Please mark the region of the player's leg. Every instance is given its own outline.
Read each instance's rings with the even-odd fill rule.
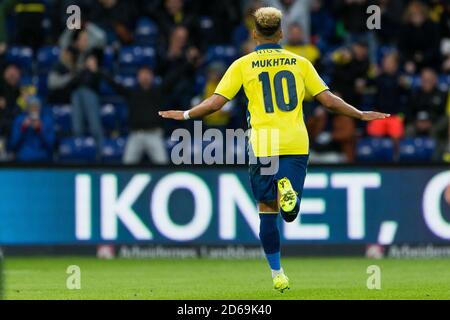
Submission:
[[[259,232],[260,239],[267,261],[271,269],[274,288],[282,292],[289,288],[289,280],[285,274],[283,269],[281,266],[281,246],[278,216],[278,204],[277,200],[267,202],[260,202],[258,205],[260,220],[260,234]]]
[[[293,222],[297,217],[299,213],[302,194],[307,171],[308,157],[307,155],[294,155],[290,156],[280,156],[279,170],[277,175],[278,185],[278,195],[280,207],[280,213],[286,222]]]
[[[258,203],[258,207],[260,222],[260,230],[259,234],[262,247],[269,265],[272,271],[272,276],[275,289],[282,291],[289,287],[289,283],[287,278],[284,274],[282,267],[281,268],[280,237],[278,215],[279,212],[275,179],[274,175],[267,175],[261,174],[261,168],[263,167],[258,160],[258,164],[250,164],[250,180],[253,193]]]

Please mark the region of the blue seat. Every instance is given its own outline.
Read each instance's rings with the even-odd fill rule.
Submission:
[[[118,137],[120,138],[112,139],[106,139],[102,150],[102,158],[104,162],[111,163],[121,163],[122,161],[123,156],[126,144],[126,139],[122,137]]]
[[[127,124],[128,109],[125,105],[108,103],[102,106],[100,114],[101,114],[101,119],[104,129],[108,132],[118,131],[123,132],[123,131]]]
[[[407,138],[403,139],[400,143],[400,162],[428,162],[432,160],[433,154],[435,150],[436,144],[433,138],[420,137],[415,138]]]
[[[357,160],[363,162],[390,162],[394,161],[394,152],[393,141],[388,138],[363,138],[358,142],[356,150]]]
[[[13,63],[19,66],[23,72],[28,74],[32,73],[33,65],[33,52],[32,48],[23,46],[18,46],[14,47],[10,47],[6,53],[6,63]]]
[[[26,75],[22,75],[20,81],[20,86],[36,86],[38,81],[38,79],[30,74],[24,74]]]
[[[37,76],[37,85],[38,95],[41,97],[47,97],[48,93],[48,74],[46,73],[42,73]]]
[[[103,52],[102,67],[112,72],[114,68],[115,58],[114,53],[114,49],[111,47],[106,47]]]
[[[135,33],[135,39],[136,43],[142,46],[151,46],[156,44],[159,32],[156,23],[152,20],[146,17],[138,19],[136,26]]]
[[[377,62],[380,63],[381,63],[385,56],[390,53],[394,51],[395,51],[395,47],[387,45],[383,46],[380,46],[377,51]]]
[[[86,138],[66,138],[61,141],[59,148],[59,158],[61,162],[68,163],[87,163],[96,161],[96,146],[95,141],[91,136]]]
[[[100,83],[99,90],[100,95],[103,96],[109,96],[114,95],[116,94],[112,87],[105,81],[103,79]]]
[[[135,74],[140,66],[148,66],[153,68],[155,66],[156,58],[156,54],[155,49],[151,47],[132,46],[122,48],[119,53],[119,69],[122,74]]]
[[[240,25],[234,29],[233,34],[233,43],[235,47],[241,47],[243,43],[249,39],[249,33],[247,27],[243,24]]]
[[[200,36],[204,43],[210,43],[214,38],[214,21],[208,16],[200,16],[198,20],[199,20],[199,26]]]
[[[72,113],[72,109],[70,105],[55,105],[51,107],[52,113],[54,120],[55,129],[58,133],[62,134],[66,133],[66,134],[71,132],[72,128],[72,119],[71,121]]]
[[[441,90],[446,91],[450,89],[450,75],[442,74],[438,77],[439,86]]]
[[[37,55],[37,70],[39,74],[48,73],[56,62],[58,61],[59,57],[59,48],[54,46],[46,46],[48,47],[43,47],[38,50]]]
[[[231,65],[237,57],[238,53],[235,47],[233,46],[222,45],[218,45],[216,46],[212,46],[208,48],[206,56],[206,60],[207,64],[211,63],[212,62],[218,61],[222,62],[227,65]]]
[[[124,73],[126,74],[120,74],[114,77],[115,81],[116,81],[124,86],[124,87],[129,88],[135,88],[137,85],[137,79],[135,74],[128,74]]]

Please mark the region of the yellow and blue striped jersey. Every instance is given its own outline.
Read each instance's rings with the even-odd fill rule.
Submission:
[[[277,44],[265,44],[257,47],[255,51],[235,61],[230,67],[215,90],[215,94],[219,94],[229,100],[233,99],[239,91],[243,87],[248,100],[249,124],[251,128],[250,143],[254,153],[258,157],[262,157],[282,155],[305,155],[309,153],[309,139],[303,117],[303,110],[302,103],[307,91],[312,97],[328,89],[327,85],[322,80],[311,63],[306,59],[289,52]]]

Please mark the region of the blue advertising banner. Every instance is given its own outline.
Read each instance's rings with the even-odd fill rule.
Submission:
[[[255,204],[250,191],[246,169],[199,168],[186,171],[179,169],[120,169],[116,170],[68,169],[22,169],[1,168],[0,173],[0,245],[24,244],[33,245],[46,244],[153,243],[224,244],[229,243],[258,244],[259,220]],[[305,186],[304,195],[301,206],[301,218],[292,223],[282,225],[281,232],[285,243],[330,243],[334,244],[363,243],[393,244],[398,243],[448,243],[450,239],[450,170],[443,168],[349,168],[322,167],[310,169]]]

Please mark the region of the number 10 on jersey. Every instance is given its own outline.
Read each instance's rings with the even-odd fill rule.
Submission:
[[[293,73],[287,70],[283,70],[275,74],[273,81],[273,86],[270,80],[270,76],[268,72],[263,72],[259,74],[259,80],[262,84],[265,108],[267,113],[274,113],[274,102],[272,96],[272,89],[275,94],[275,102],[277,106],[280,110],[288,112],[293,110],[297,107],[298,103],[298,99],[296,83],[295,77]],[[285,80],[287,85],[288,101],[286,101],[285,93],[283,89],[283,80]]]

